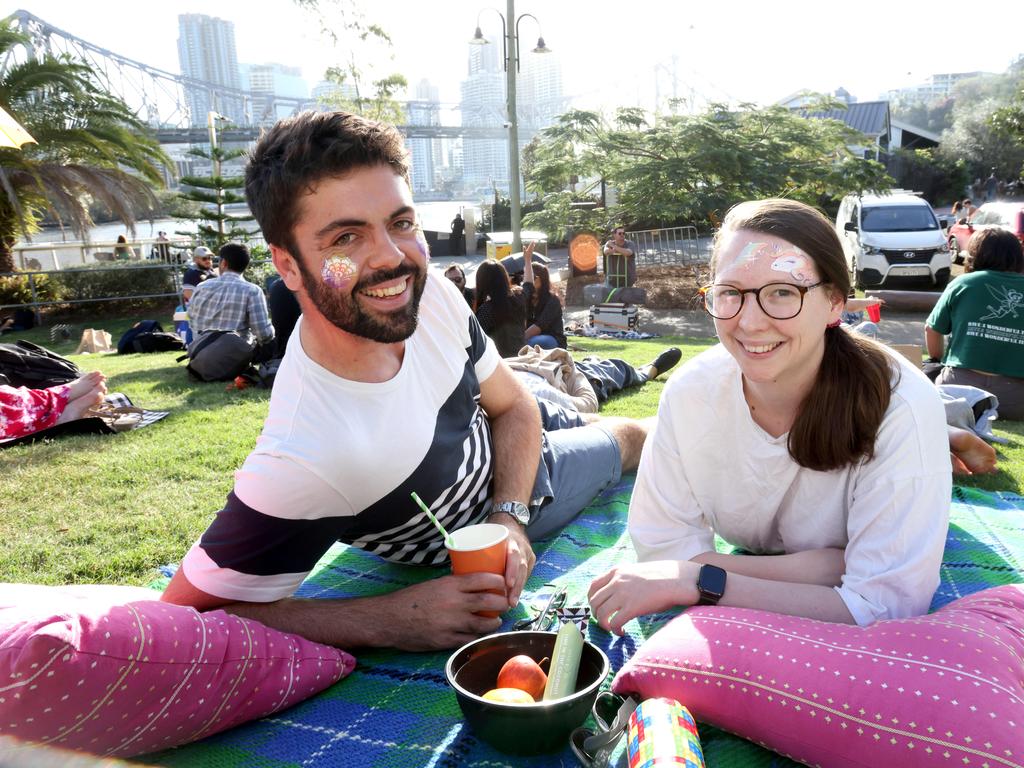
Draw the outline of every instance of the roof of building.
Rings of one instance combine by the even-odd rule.
[[[876,137],[888,133],[890,120],[888,101],[876,101],[872,102],[857,102],[849,104],[847,109],[837,109],[822,111],[797,110],[805,117],[834,119],[844,122],[850,127],[872,137]]]

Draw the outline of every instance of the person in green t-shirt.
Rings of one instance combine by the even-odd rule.
[[[936,379],[936,384],[957,384],[974,386],[995,394],[999,400],[999,414],[1003,419],[1024,420],[1024,254],[1021,243],[1013,233],[998,229],[984,229],[975,233],[969,242],[966,274],[950,283],[942,294],[926,322],[925,338],[930,357],[943,360],[944,366]],[[949,338],[948,348],[945,342],[946,334]]]

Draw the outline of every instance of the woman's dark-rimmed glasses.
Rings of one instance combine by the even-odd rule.
[[[799,314],[802,309],[805,294],[811,289],[823,285],[825,281],[820,281],[811,285],[805,286],[787,283],[770,283],[754,289],[743,289],[725,283],[708,286],[701,289],[704,299],[705,310],[714,318],[725,320],[735,318],[742,309],[746,294],[753,294],[759,306],[768,317],[780,320],[790,319]]]

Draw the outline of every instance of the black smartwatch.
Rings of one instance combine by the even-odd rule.
[[[700,569],[697,580],[697,588],[700,596],[697,605],[716,605],[722,597],[726,588],[727,572],[723,569],[717,566],[709,564],[703,564]]]

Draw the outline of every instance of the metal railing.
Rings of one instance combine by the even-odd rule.
[[[14,246],[14,260],[18,269],[39,271],[48,270],[58,271],[69,266],[78,266],[101,262],[127,263],[152,262],[175,265],[187,264],[190,260],[189,251],[202,244],[192,238],[179,237],[162,241],[155,238],[136,238],[125,243],[113,241],[79,241],[36,243],[20,243]],[[255,233],[246,239],[246,246],[266,245],[261,233]],[[128,255],[128,247],[135,256]]]
[[[635,256],[637,265],[690,264],[708,262],[709,256],[702,248],[696,227],[691,226],[677,227],[627,232],[626,237],[636,243],[637,249]]]
[[[105,267],[93,267],[86,270],[37,270],[12,273],[0,273],[0,278],[12,277],[28,279],[32,302],[5,304],[0,304],[0,311],[21,308],[28,308],[34,312],[37,323],[41,322],[40,309],[46,307],[120,301],[133,301],[147,299],[176,298],[181,301],[182,280],[184,273],[183,264],[150,262],[152,263],[122,262],[115,266]],[[37,284],[39,276],[55,276],[58,281],[62,276],[75,275],[75,277],[97,273],[116,272],[123,274],[129,270],[159,270],[169,272],[169,280],[173,290],[156,293],[148,292],[138,292],[86,298],[67,298],[40,300],[40,290]],[[259,268],[272,262],[268,260],[252,260],[249,268]]]

